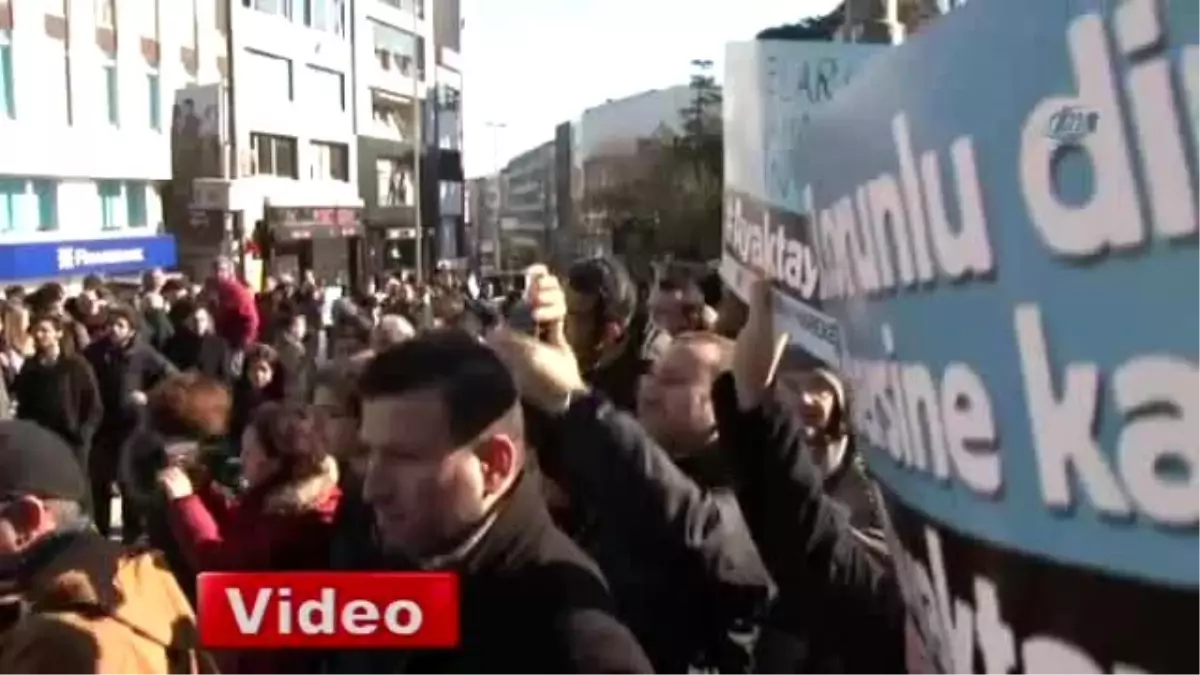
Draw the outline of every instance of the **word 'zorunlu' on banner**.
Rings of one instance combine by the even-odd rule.
[[[1192,672],[1200,668],[1195,642],[1200,581],[1200,413],[1197,167],[1200,10],[1195,2],[978,0],[933,23],[905,45],[874,57],[813,113],[791,159],[794,205],[732,184],[727,203],[727,259],[758,256],[792,305],[777,305],[785,328],[819,311],[832,362],[851,383],[854,436],[884,494],[894,553],[910,612],[937,667],[948,672]],[[818,282],[808,281],[815,256]]]
[[[458,577],[451,573],[342,573],[320,572],[252,573],[201,573],[198,582],[198,625],[202,646],[212,649],[283,648],[311,649],[380,647],[393,648],[450,648],[458,645],[460,637],[460,602]]]

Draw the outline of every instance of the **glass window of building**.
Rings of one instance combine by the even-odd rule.
[[[10,31],[0,31],[0,118],[15,118],[15,105],[13,75],[12,48]]]
[[[148,117],[150,128],[157,130],[162,130],[161,98],[160,79],[159,74],[156,70],[147,73]]]
[[[37,201],[38,222],[37,227],[38,231],[47,232],[58,230],[58,211],[57,207],[58,195],[58,181],[50,179],[36,179],[32,181],[33,191]]]
[[[119,126],[119,87],[118,82],[117,67],[115,61],[109,61],[103,65],[105,79],[107,111],[107,121],[113,126]]]
[[[385,207],[415,206],[415,191],[414,176],[411,159],[407,161],[397,158],[378,158],[376,164],[378,205]]]
[[[348,164],[348,148],[347,144],[313,141],[311,145],[312,164],[310,173],[312,178],[320,180],[334,180],[349,181]]]
[[[148,225],[147,185],[143,182],[135,181],[130,181],[125,183],[125,194],[127,223],[129,228],[142,228]]]
[[[122,186],[120,181],[108,180],[97,181],[97,188],[100,200],[101,214],[101,229],[105,231],[117,230],[122,228],[124,215],[122,201]]]
[[[298,178],[297,165],[297,143],[295,138],[265,134],[251,133],[251,146],[253,161],[252,170],[255,175],[272,175],[293,178]]]

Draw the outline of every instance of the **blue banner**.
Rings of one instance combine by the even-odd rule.
[[[149,236],[91,240],[0,244],[0,281],[17,281],[82,276],[93,273],[102,274],[123,274],[134,273],[157,267],[170,268],[175,266],[177,258],[176,242],[173,236]]]
[[[819,259],[818,302],[843,328],[846,350],[841,370],[851,379],[855,436],[891,505],[895,550],[911,607],[918,607],[939,668],[963,671],[1083,672],[1197,668],[1195,603],[1200,565],[1200,407],[1197,221],[1197,2],[1130,0],[973,0],[859,71],[852,82],[815,112],[792,161],[808,216],[788,237],[813,242]],[[1132,611],[1137,646],[1093,624]],[[1166,639],[1190,631],[1185,645]]]

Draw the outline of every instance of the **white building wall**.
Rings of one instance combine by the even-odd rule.
[[[68,43],[46,35],[45,15],[62,12],[63,0],[10,0],[14,28],[1,37],[11,45],[14,119],[0,113],[0,180],[48,179],[57,186],[55,223],[40,223],[41,206],[33,184],[28,182],[25,192],[11,196],[16,223],[0,236],[5,243],[73,238],[103,238],[156,233],[162,219],[160,201],[153,182],[168,179],[171,171],[169,140],[173,91],[188,82],[179,58],[184,23],[189,23],[195,31],[195,15],[185,16],[188,9],[195,11],[197,2],[215,12],[214,0],[116,0],[118,126],[108,120],[108,94],[103,67],[110,59],[96,44],[95,0],[66,0]],[[104,230],[98,179],[122,181],[121,201],[113,211],[120,217]],[[140,228],[128,228],[119,221],[125,217],[128,195],[131,190],[144,191],[148,222]],[[161,68],[153,69],[141,54],[141,38],[158,31]],[[150,74],[158,70],[159,128],[151,128]],[[169,10],[157,11],[155,3],[167,3]],[[215,33],[215,16],[209,23]]]
[[[250,152],[252,132],[292,137],[297,140],[297,164],[300,181],[309,180],[317,156],[311,145],[313,141],[338,143],[346,146],[348,155],[348,178],[345,189],[357,194],[357,151],[354,133],[353,57],[349,24],[344,35],[306,27],[302,22],[244,7],[239,1],[233,4],[234,93],[233,108],[239,154],[245,156]],[[253,52],[285,59],[290,63],[291,97],[278,96],[282,83],[257,81]],[[325,90],[318,86],[310,67],[336,72],[342,76],[342,96],[340,101],[321,95]],[[303,12],[301,3],[296,3],[297,9]]]

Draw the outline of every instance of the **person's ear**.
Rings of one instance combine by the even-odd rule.
[[[2,517],[11,524],[17,535],[17,544],[22,547],[26,546],[41,536],[44,532],[52,530],[55,524],[51,522],[51,517],[42,500],[33,496],[24,496],[5,506]]]
[[[482,470],[485,497],[494,495],[504,490],[517,469],[517,448],[515,442],[508,436],[504,434],[497,434],[480,443],[475,450]]]

